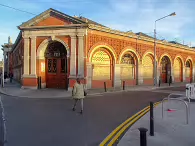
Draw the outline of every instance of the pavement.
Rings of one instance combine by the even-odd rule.
[[[195,102],[188,103],[190,116],[189,117],[189,124],[187,124],[186,119],[186,109],[185,104],[180,101],[176,101],[174,100],[175,101],[165,102],[164,105],[164,115],[162,119],[162,104],[161,104],[154,109],[154,136],[150,136],[149,131],[150,127],[149,118],[150,114],[148,113],[139,120],[133,125],[130,128],[119,142],[118,146],[139,146],[140,144],[140,133],[138,129],[138,128],[143,127],[147,129],[148,129],[147,136],[147,146],[190,146],[195,145],[195,130],[194,132],[195,127],[194,122],[195,124]],[[172,111],[167,111],[168,108],[172,109]]]
[[[4,88],[0,87],[0,93],[4,94],[4,95],[20,97],[35,98],[70,98],[72,94],[72,92],[71,91],[67,91],[63,89],[55,89],[47,88],[39,90],[37,89],[22,89],[20,84],[17,82],[13,80],[13,82],[12,83],[8,82],[4,84]],[[168,84],[161,84],[161,87],[157,87],[151,86],[141,85],[125,87],[125,91],[149,91],[159,89],[169,89],[171,87],[178,87],[185,86],[186,83],[177,83],[175,84],[171,84],[171,86],[169,88]],[[91,89],[87,90],[89,96],[90,95],[96,95],[104,93],[120,92],[124,92],[124,90],[123,89],[119,87],[120,88],[111,88],[107,89],[107,92],[104,91],[104,89]],[[169,93],[170,91],[168,90],[169,91],[164,91],[165,94],[165,92]],[[171,91],[173,92],[175,92],[176,91]],[[160,91],[155,91],[158,92]],[[160,92],[162,92],[161,90]],[[177,90],[176,92],[178,92]]]

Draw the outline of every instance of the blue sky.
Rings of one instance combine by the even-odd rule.
[[[76,15],[80,15],[88,18],[107,26],[117,30],[126,31],[132,30],[134,32],[143,32],[152,36],[154,28],[154,22],[155,20],[171,13],[175,11],[177,15],[173,17],[168,17],[162,20],[157,23],[157,33],[159,39],[173,40],[177,40],[181,43],[188,44],[195,45],[195,31],[194,27],[195,21],[195,11],[193,10],[195,6],[195,0],[1,0],[0,3],[6,5],[36,14],[39,14],[44,11],[50,8],[53,8],[71,16]],[[13,42],[14,42],[19,32],[17,28],[22,22],[25,22],[35,16],[32,15],[4,7],[0,6],[0,43],[1,45],[7,42],[9,36],[11,36]],[[0,54],[0,59],[2,59],[2,50]]]

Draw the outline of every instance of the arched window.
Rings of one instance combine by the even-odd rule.
[[[150,55],[148,55],[144,57],[143,62],[143,78],[145,79],[149,79],[153,78],[153,63],[152,56]]]
[[[124,55],[123,56],[121,60],[121,64],[134,64],[134,59],[132,54],[128,53]]]
[[[111,78],[111,59],[107,51],[105,51],[102,49],[101,49],[96,52],[95,53],[93,56],[91,61],[93,65],[93,80],[110,80]]]
[[[121,79],[123,80],[134,79],[135,75],[135,59],[134,61],[135,55],[130,52],[126,52],[122,57],[120,64],[121,62]]]
[[[174,60],[174,77],[176,78],[180,78],[181,77],[182,65],[182,64],[179,58],[178,58]]]
[[[62,43],[56,41],[52,41],[51,44],[50,42],[45,52],[45,56],[46,58],[51,57],[57,58],[60,57],[65,57],[67,53],[66,50],[66,49]]]
[[[189,68],[190,68],[190,63],[189,59],[186,63],[186,67]]]

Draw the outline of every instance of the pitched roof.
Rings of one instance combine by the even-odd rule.
[[[26,27],[33,26],[37,24],[39,22],[48,17],[52,16],[56,16],[63,19],[73,23],[74,24],[93,24],[105,27],[105,26],[89,19],[81,16],[81,17],[74,16],[74,17],[68,15],[54,9],[51,8],[34,17],[26,22],[22,23],[19,27],[19,29]]]
[[[142,36],[154,39],[154,37],[152,37],[144,33],[140,32],[139,32],[135,34],[141,36]]]
[[[89,24],[93,24],[105,27],[107,27],[94,21],[89,19],[82,16],[77,17],[79,16],[74,16],[74,18],[75,18]]]
[[[71,16],[70,16],[58,11],[51,8],[38,15],[34,17],[26,22],[22,23],[19,27],[20,28],[26,27],[33,26],[44,19],[50,16],[57,16],[73,23],[74,24],[83,24],[87,23],[83,21],[75,18]]]
[[[182,44],[175,41],[169,41],[169,43],[180,45],[184,46],[188,46],[183,44]]]

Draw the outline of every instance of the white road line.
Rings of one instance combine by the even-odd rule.
[[[4,141],[4,146],[8,145],[7,144],[7,136],[6,123],[5,116],[5,112],[2,100],[1,95],[0,97],[0,104],[2,111],[2,116],[3,124],[4,134],[4,138],[3,143]]]

